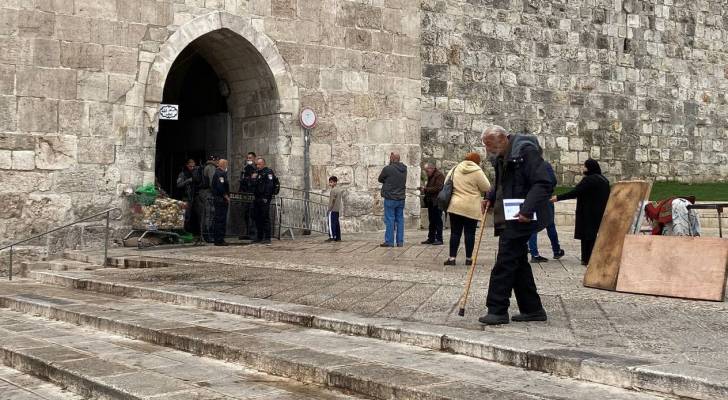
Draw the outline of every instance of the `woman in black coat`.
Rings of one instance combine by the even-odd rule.
[[[592,159],[588,159],[584,162],[583,172],[585,176],[573,190],[564,194],[552,197],[551,201],[553,202],[577,198],[575,229],[574,237],[581,241],[581,257],[582,265],[588,265],[591,255],[610,193],[609,181],[603,176],[598,162]]]

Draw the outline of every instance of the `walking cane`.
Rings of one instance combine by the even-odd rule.
[[[487,216],[488,208],[486,207],[485,211],[481,220],[481,225],[477,243],[475,249],[474,256],[466,278],[464,292],[459,302],[459,309],[458,316],[465,316],[465,308],[474,273],[477,263],[478,255],[483,233],[485,229],[485,224]]]

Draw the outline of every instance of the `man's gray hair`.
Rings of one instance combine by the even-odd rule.
[[[501,126],[497,125],[493,125],[488,127],[484,130],[484,131],[481,136],[481,141],[483,141],[484,140],[486,136],[492,135],[503,136],[507,136],[508,134],[506,130]]]

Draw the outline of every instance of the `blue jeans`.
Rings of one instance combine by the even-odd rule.
[[[547,234],[551,243],[552,250],[554,255],[557,255],[561,249],[555,224],[555,222],[553,222],[546,227]],[[538,256],[540,255],[537,242],[538,233],[534,232],[531,236],[528,242],[528,246],[531,256]],[[553,204],[550,204],[553,215]]]
[[[404,212],[405,200],[395,200],[385,199],[384,204],[385,240],[384,238],[385,243],[391,245],[400,244],[400,245],[404,244]],[[395,237],[395,230],[396,232],[396,242],[394,241]]]

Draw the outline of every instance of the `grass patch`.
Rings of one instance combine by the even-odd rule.
[[[697,201],[728,201],[728,182],[705,183],[691,184],[672,182],[655,182],[652,187],[650,198],[652,200],[659,200],[679,195],[691,195],[695,196]],[[565,193],[572,189],[571,187],[557,187],[555,191],[557,195]]]

